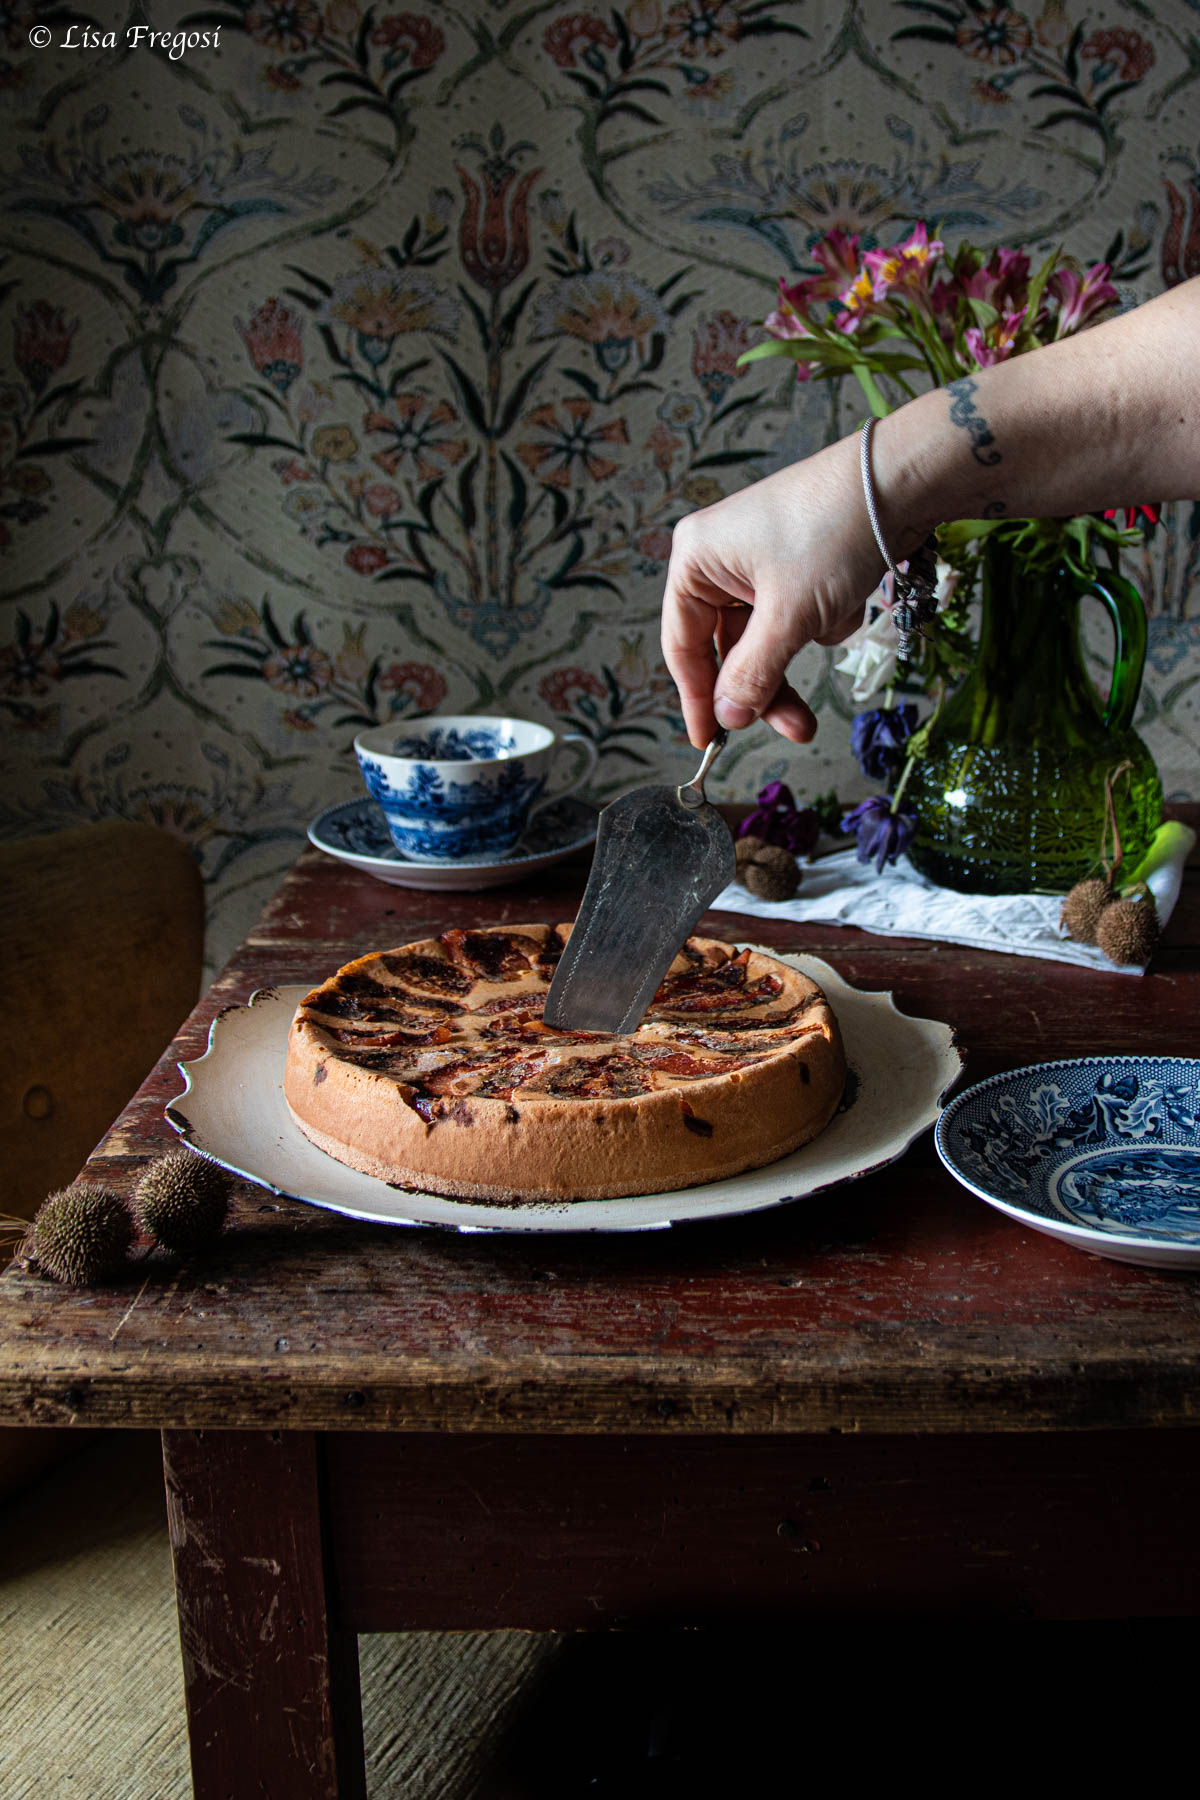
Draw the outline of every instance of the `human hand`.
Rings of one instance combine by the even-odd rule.
[[[708,743],[718,724],[737,730],[761,716],[786,738],[803,744],[816,734],[816,716],[784,678],[791,659],[810,640],[826,646],[840,642],[861,623],[867,599],[885,568],[873,538],[861,490],[858,438],[854,435],[679,521],[675,528],[663,605],[661,646],[679,691],[690,740],[699,748]]]

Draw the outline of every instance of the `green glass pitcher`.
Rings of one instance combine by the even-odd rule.
[[[973,668],[914,744],[914,762],[905,791],[920,821],[908,854],[918,870],[941,885],[968,893],[1064,892],[1095,867],[1105,830],[1105,777],[1127,764],[1114,785],[1115,810],[1127,867],[1143,856],[1161,820],[1162,786],[1151,753],[1131,727],[1145,667],[1146,621],[1142,600],[1133,584],[1113,570],[1086,580],[1063,565],[1029,569],[1002,543],[992,540],[983,547],[981,640]],[[1106,607],[1115,633],[1113,670],[1107,702],[1101,702],[1084,665],[1079,634],[1080,600],[1092,595]]]

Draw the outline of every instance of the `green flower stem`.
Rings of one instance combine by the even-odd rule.
[[[910,739],[904,767],[892,798],[890,810],[891,816],[896,814],[913,769],[920,758],[917,746],[927,740],[928,735],[937,722],[944,706],[947,692],[945,676],[938,676],[934,709],[929,719]],[[889,706],[893,689],[889,687],[888,694]]]
[[[890,815],[895,816],[899,810],[899,806],[917,759],[911,752],[906,759],[905,764],[892,799],[890,810]]]
[[[891,409],[866,365],[861,363],[854,363],[854,371],[874,416],[879,419],[886,417],[890,414]]]
[[[937,385],[944,385],[953,380],[959,372],[948,355],[930,319],[923,312],[909,304],[905,305],[909,323],[908,335],[924,357],[931,376]]]

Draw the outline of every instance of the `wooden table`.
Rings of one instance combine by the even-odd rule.
[[[156,1251],[114,1289],[71,1292],[13,1271],[0,1283],[0,1421],[162,1429],[197,1796],[363,1796],[355,1633],[398,1628],[567,1628],[884,1614],[1084,1618],[1194,1614],[1200,1607],[1194,1523],[1200,1503],[1200,1281],[1098,1260],[1023,1229],[972,1198],[940,1169],[928,1133],[896,1166],[840,1190],[768,1214],[629,1237],[499,1238],[365,1227],[244,1186],[217,1254],[187,1267]],[[953,1022],[968,1053],[968,1078],[1062,1054],[1149,1049],[1200,1056],[1200,869],[1193,870],[1152,974],[1144,979],[860,934],[713,914],[706,930],[825,955],[851,983],[893,990],[902,1009]],[[384,887],[309,850],[92,1159],[86,1173],[128,1191],[146,1159],[173,1141],[162,1108],[180,1089],[174,1059],[199,1055],[213,1014],[269,984],[317,980],[354,955],[456,925],[571,917],[587,861],[487,895],[437,896]]]

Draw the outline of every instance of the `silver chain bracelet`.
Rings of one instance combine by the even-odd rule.
[[[885,540],[879,520],[871,467],[871,443],[877,420],[871,416],[863,426],[860,443],[861,476],[866,507],[876,543],[893,578],[894,600],[891,612],[898,636],[898,658],[905,663],[911,660],[915,647],[914,640],[936,615],[936,539],[932,533],[901,567],[895,562]]]

